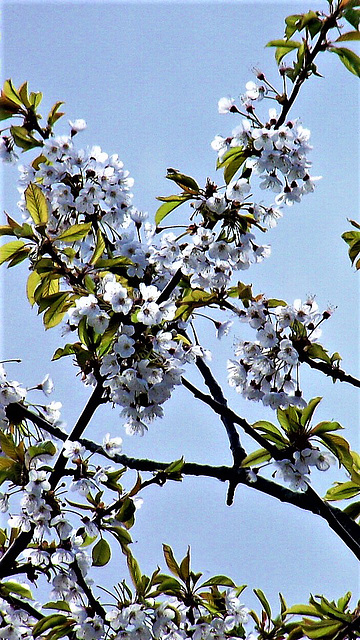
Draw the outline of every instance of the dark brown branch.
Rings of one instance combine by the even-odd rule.
[[[299,353],[299,360],[307,364],[313,369],[319,370],[334,380],[338,380],[342,382],[346,382],[360,389],[360,380],[347,373],[341,369],[332,366],[332,365],[322,361],[318,362],[315,361],[308,356],[304,350],[298,350],[296,343],[295,346]]]
[[[2,592],[1,597],[4,599],[12,606],[16,609],[24,610],[27,613],[34,618],[38,620],[43,620],[44,616],[28,602],[20,599],[10,594],[6,595],[5,596]]]
[[[360,630],[360,614],[354,616],[354,618],[351,622],[346,625],[344,629],[339,632],[335,637],[334,640],[346,640],[346,639],[350,640],[359,637],[358,634],[354,635],[354,631],[355,632]]]
[[[229,442],[233,458],[234,467],[239,467],[247,455],[246,451],[241,444],[239,435],[233,420],[225,413],[220,414],[220,418],[225,427]],[[196,362],[197,367],[202,375],[205,383],[209,389],[213,399],[220,403],[223,407],[227,408],[227,401],[220,386],[214,377],[211,370],[202,358],[197,357]],[[231,482],[229,484],[226,501],[228,506],[231,506],[234,500],[237,483]]]
[[[228,414],[221,414],[220,417],[225,427],[229,439],[230,447],[233,457],[234,465],[240,465],[242,461],[247,455],[246,450],[241,446],[240,438],[233,421]],[[209,389],[213,399],[226,408],[228,408],[227,401],[223,394],[222,389],[214,377],[210,369],[203,359],[197,356],[196,365],[203,377],[205,383]]]
[[[71,566],[75,573],[77,580],[78,585],[82,590],[88,599],[89,605],[93,608],[94,612],[98,615],[105,621],[106,612],[99,601],[95,597],[92,592],[83,575],[77,561],[75,561]]]
[[[89,423],[95,411],[103,403],[103,389],[102,382],[99,381],[82,412],[79,418],[68,437],[69,440],[76,441],[79,439]],[[59,455],[49,479],[51,485],[51,489],[54,490],[62,475],[68,460],[64,456],[62,452]]]
[[[17,536],[11,545],[0,559],[0,580],[4,577],[8,575],[9,568],[11,570],[19,555],[27,546],[31,542],[35,526],[32,522],[30,531],[28,532],[23,531]]]
[[[212,408],[213,411],[219,415],[226,417],[235,424],[237,424],[243,428],[243,430],[259,444],[268,451],[275,460],[283,459],[283,452],[282,452],[270,443],[260,434],[243,418],[239,416],[228,407],[215,400],[210,396],[202,392],[189,381],[182,376],[182,383],[194,396]]]
[[[184,462],[181,473],[187,476],[208,477],[235,484],[243,484],[275,498],[282,502],[291,504],[303,510],[311,512],[323,518],[333,530],[353,552],[358,559],[360,559],[360,528],[355,521],[342,511],[326,503],[310,488],[304,493],[296,492],[265,478],[258,476],[256,482],[251,482],[245,469],[225,466],[217,466],[188,462]],[[165,470],[171,462],[163,462],[146,459],[132,458],[122,454],[117,454],[112,458],[102,449],[101,445],[85,438],[78,438],[79,442],[90,451],[102,455],[116,463],[139,471],[156,473]],[[0,560],[0,578],[6,575],[7,568],[12,565],[20,551],[30,542],[32,534],[23,533],[18,537]],[[229,409],[224,407],[189,383],[191,392],[194,388],[200,399],[210,399],[209,403],[217,413],[223,411],[230,412],[234,422],[251,429],[250,435],[254,437],[252,427],[244,419],[240,418]],[[48,422],[19,405],[23,409],[26,416],[41,428],[46,430]],[[56,438],[67,439],[66,434],[61,430],[49,425],[52,431],[57,429]],[[25,536],[30,536],[24,547],[16,541],[24,540]],[[269,450],[269,442],[265,442],[258,442]]]
[[[21,532],[4,554],[0,560],[0,578],[6,576],[9,568],[12,569],[15,562],[20,553],[24,550],[31,541],[35,525],[31,522],[31,527],[29,532]],[[102,402],[103,390],[101,382],[98,383],[71,433],[68,437],[72,440],[77,440],[81,435],[88,424],[94,412]],[[67,459],[60,453],[49,480],[53,491],[61,477],[67,463]],[[47,428],[48,422],[34,415],[31,419],[42,428]],[[21,404],[16,404],[19,411],[24,409]],[[27,418],[31,412],[25,409]]]
[[[159,304],[167,300],[172,292],[178,284],[182,278],[182,274],[181,269],[178,269],[169,282],[162,291],[157,299],[157,304]]]

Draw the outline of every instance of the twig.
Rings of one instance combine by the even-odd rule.
[[[184,377],[182,377],[182,383],[194,396],[202,401],[213,409],[213,411],[221,416],[227,417],[232,422],[241,426],[246,433],[260,444],[264,448],[268,451],[274,459],[278,460],[283,458],[283,453],[269,442],[260,434],[243,418],[239,416],[228,407],[215,400],[210,396],[204,393]]]
[[[79,418],[68,437],[69,440],[73,441],[77,441],[81,436],[84,431],[97,408],[102,404],[103,390],[102,382],[99,381],[83,410]],[[49,479],[52,491],[54,490],[62,475],[64,469],[67,463],[67,460],[61,451]]]
[[[247,454],[241,444],[239,435],[235,427],[234,422],[227,413],[221,413],[220,417],[225,427],[229,439],[230,447],[233,457],[234,465],[239,466]],[[223,394],[222,389],[214,377],[210,369],[203,359],[197,356],[196,365],[203,377],[205,384],[207,385],[214,400],[220,404],[225,408],[228,408],[227,401]]]
[[[101,617],[105,621],[106,612],[100,603],[93,594],[91,589],[87,583],[76,560],[71,564],[71,566],[75,573],[78,583],[78,584],[85,594],[88,599],[89,603],[93,609],[95,613]]]
[[[334,368],[332,365],[325,362],[317,362],[310,358],[303,349],[298,349],[298,347],[295,343],[295,347],[298,351],[299,355],[299,360],[307,364],[313,369],[318,370],[322,372],[326,375],[342,382],[346,382],[360,389],[360,380],[349,374],[348,374],[343,370],[339,368]]]
[[[226,466],[218,466],[189,462],[185,462],[181,471],[181,475],[203,477],[211,477],[220,481],[236,484],[244,484],[251,488],[259,491],[275,498],[282,502],[291,504],[301,509],[318,515],[327,521],[330,527],[354,553],[356,557],[360,560],[360,528],[354,520],[341,510],[326,503],[312,490],[305,492],[296,492],[263,477],[257,476],[256,482],[251,482],[245,469]],[[91,452],[100,454],[116,463],[135,470],[154,473],[165,470],[171,463],[166,462],[134,458],[121,454],[117,454],[112,458],[102,449],[101,445],[85,438],[79,438],[79,442]],[[203,401],[209,399],[209,403],[217,413],[224,411],[229,412],[233,420],[245,429],[250,428],[250,435],[267,448],[273,457],[272,446],[253,430],[249,424],[229,409],[222,406],[210,397],[196,389],[192,384],[188,383],[191,391],[195,391]],[[22,533],[15,541],[0,560],[0,577],[7,575],[7,571],[23,548],[31,541],[32,533]],[[47,429],[48,423],[43,419],[26,409],[25,412],[27,417],[43,429]],[[68,438],[63,431],[48,425],[53,429],[57,429],[57,437],[64,439]],[[29,536],[28,542],[22,547],[22,540]],[[18,405],[24,410],[24,406]]]
[[[233,458],[234,467],[239,467],[247,455],[246,450],[242,447],[239,435],[233,420],[226,414],[221,413],[220,418],[224,425],[228,437]],[[211,370],[202,358],[197,357],[196,361],[196,365],[203,377],[205,383],[209,389],[212,397],[224,407],[227,408],[227,401],[220,386],[213,375]],[[228,506],[231,506],[234,500],[235,493],[237,484],[230,481],[228,489],[226,502]]]
[[[340,5],[333,13],[325,19],[321,28],[318,39],[312,51],[307,57],[305,67],[300,70],[293,87],[290,97],[285,100],[283,107],[275,128],[278,128],[284,124],[286,118],[296,99],[302,85],[307,78],[312,65],[317,55],[323,48],[326,42],[326,38],[328,31],[336,25],[337,18],[340,16],[341,12]]]

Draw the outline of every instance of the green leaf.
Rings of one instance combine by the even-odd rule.
[[[360,515],[360,500],[349,505],[344,509],[343,510],[349,517],[355,520],[357,520]]]
[[[359,485],[355,484],[354,482],[348,481],[349,482],[339,483],[336,486],[329,488],[325,496],[325,500],[330,501],[344,500],[352,498],[360,494],[360,489]]]
[[[284,300],[278,299],[268,299],[267,302],[267,307],[270,308],[276,308],[280,306],[286,306],[287,304]]]
[[[285,55],[286,55],[291,51],[295,49],[299,49],[301,47],[301,43],[297,41],[287,40],[273,40],[267,43],[266,47],[276,47],[275,56],[276,61],[278,65],[281,61]]]
[[[234,158],[235,157],[240,154],[244,153],[244,150],[243,146],[236,146],[238,147],[233,147],[228,150],[222,157],[217,159],[216,168],[217,169],[228,166],[227,165],[227,164],[231,163]]]
[[[351,31],[343,34],[336,39],[335,42],[346,41],[356,41],[360,40],[360,32],[356,30],[357,31]]]
[[[343,17],[356,29],[358,29],[360,21],[360,10],[351,8],[349,8],[343,13]]]
[[[5,80],[2,92],[4,96],[10,100],[14,103],[19,106],[22,106],[23,104],[21,97],[18,91],[14,86],[11,79],[6,79],[8,80]]]
[[[343,509],[343,510],[348,516],[354,520],[357,520],[360,515],[360,502],[353,502]]]
[[[27,279],[26,292],[29,303],[33,306],[35,302],[35,299],[34,294],[36,289],[41,282],[41,278],[37,272],[38,271],[32,271]]]
[[[36,226],[42,226],[47,224],[49,212],[48,209],[48,203],[44,194],[40,187],[34,183],[30,183],[25,191],[25,200],[26,206]]]
[[[34,111],[39,106],[42,100],[43,94],[40,92],[31,92],[29,98],[30,105]]]
[[[338,459],[343,466],[351,473],[353,468],[353,459],[351,455],[350,448],[349,444],[346,439],[336,434],[325,432],[320,437],[322,441],[326,446]]]
[[[130,575],[133,583],[138,592],[141,592],[142,582],[142,574],[139,565],[137,561],[128,549],[127,559],[127,563]]]
[[[126,523],[127,522],[131,519],[134,514],[136,510],[136,508],[133,501],[128,497],[127,496],[124,500],[122,505],[120,509],[117,513],[116,516],[116,520],[117,520],[122,523]]]
[[[248,157],[251,155],[251,151],[249,149],[245,149],[241,146],[240,146],[229,149],[222,157],[223,158],[217,160],[216,168],[218,169],[224,167],[224,178],[227,185],[230,182],[232,178]]]
[[[60,614],[52,614],[45,617],[38,621],[34,626],[32,632],[33,637],[36,638],[41,635],[47,630],[64,624],[68,622],[67,616]]]
[[[92,226],[91,222],[87,223],[77,224],[71,226],[71,227],[63,232],[53,240],[56,241],[60,241],[68,243],[71,243],[76,241],[81,240],[87,236],[90,231]]]
[[[21,113],[21,108],[13,102],[11,101],[2,94],[0,98],[0,121],[8,119],[12,117],[16,114]]]
[[[176,320],[180,317],[185,320],[187,320],[196,308],[200,308],[217,302],[219,296],[215,293],[209,293],[204,291],[201,289],[194,288],[191,292],[187,294],[180,300],[176,302],[177,310],[175,316]]]
[[[185,557],[183,559],[180,564],[180,572],[181,578],[185,584],[189,584],[190,570],[190,547],[188,547],[187,553]]]
[[[9,225],[0,225],[0,238],[1,236],[5,236],[7,235],[12,236],[16,235],[14,229]]]
[[[56,121],[64,115],[64,112],[60,112],[58,111],[60,107],[60,106],[65,103],[61,101],[57,101],[53,106],[48,114],[47,123],[52,128]]]
[[[167,475],[175,474],[176,475],[180,474],[185,463],[185,461],[183,457],[181,457],[181,458],[172,462],[164,471]]]
[[[15,444],[11,434],[7,435],[2,431],[0,431],[0,447],[2,452],[11,459],[16,461],[19,460],[19,454],[18,456],[19,451]]]
[[[247,158],[249,154],[247,152],[243,152],[233,156],[232,161],[228,162],[224,170],[224,179],[226,184],[229,184],[232,179],[239,169],[243,164]]]
[[[302,14],[294,14],[285,18],[286,27],[285,30],[285,35],[287,40],[291,38],[294,33],[298,30],[298,26],[301,20],[302,16]]]
[[[64,316],[71,303],[69,300],[69,292],[63,292],[52,295],[47,298],[53,298],[54,300],[53,305],[52,303],[44,314],[43,322],[46,329],[52,328],[60,323]]]
[[[335,53],[339,56],[341,61],[350,72],[359,77],[360,77],[360,58],[353,51],[343,47],[330,47],[328,50]]]
[[[322,617],[318,610],[312,605],[300,604],[298,605],[294,605],[287,609],[286,609],[285,613],[288,615],[308,615],[320,618]]]
[[[277,418],[280,424],[286,433],[288,433],[292,430],[289,418],[289,416],[287,411],[282,409],[278,409],[277,412]]]
[[[163,551],[165,560],[168,567],[171,572],[172,573],[176,576],[181,578],[180,568],[178,564],[175,559],[173,552],[170,546],[165,544],[163,544]]]
[[[316,344],[314,343],[310,345],[305,347],[304,349],[307,355],[312,359],[316,359],[324,361],[330,364],[331,360],[329,356],[327,351],[325,350],[321,344]]]
[[[118,314],[113,314],[110,319],[109,326],[101,337],[101,341],[97,349],[97,354],[101,357],[107,353],[113,342],[115,335],[116,335],[120,325],[120,320]]]
[[[16,145],[25,151],[32,149],[36,147],[43,146],[43,143],[35,138],[34,136],[30,134],[26,128],[22,126],[16,126],[14,125],[10,127],[10,132]]]
[[[155,579],[155,584],[159,585],[155,591],[155,595],[158,595],[162,593],[169,595],[176,595],[180,590],[181,592],[182,587],[181,583],[176,579],[169,576],[165,576],[162,581],[157,579],[161,576],[158,576],[156,580]]]
[[[321,401],[323,397],[315,397],[308,402],[307,406],[303,409],[301,413],[302,413],[300,421],[302,426],[306,427],[311,421],[313,415],[317,407]]]
[[[60,294],[59,289],[59,274],[56,273],[44,272],[41,275],[40,273],[41,281],[35,289],[33,295],[35,301],[39,306],[39,314],[45,309],[50,306],[55,299],[55,298],[50,297],[56,294]]]
[[[336,634],[343,626],[343,622],[339,622],[326,620],[321,621],[305,624],[301,622],[301,627],[308,638],[315,640],[324,640],[327,638],[334,638]]]
[[[111,557],[111,549],[109,543],[102,537],[95,545],[92,550],[92,562],[93,566],[102,566],[106,565],[109,561]]]
[[[163,219],[176,208],[182,204],[182,203],[188,201],[192,196],[187,194],[183,196],[175,196],[176,198],[163,203],[157,210],[155,216],[155,222],[157,227]]]
[[[342,234],[342,239],[350,246],[348,251],[351,262],[353,264],[356,258],[360,252],[360,231],[350,231]],[[353,221],[352,222],[353,225]]]
[[[173,181],[181,188],[185,191],[193,195],[198,193],[200,189],[198,183],[191,177],[173,170],[169,169],[167,173],[166,178]]]
[[[42,605],[43,610],[44,609],[56,609],[58,610],[70,612],[70,607],[67,601],[52,601]]]
[[[346,608],[350,601],[352,596],[352,594],[349,590],[344,596],[340,597],[337,604],[338,604],[339,611],[340,610],[344,612],[345,612]]]
[[[262,448],[253,452],[244,458],[241,463],[241,467],[246,467],[253,466],[261,464],[270,460],[272,456],[266,449]]]
[[[20,250],[13,255],[8,264],[8,268],[9,268],[13,267],[22,262],[27,258],[31,250],[30,247],[24,247],[24,248]]]
[[[262,605],[264,610],[265,611],[267,615],[269,620],[271,620],[272,613],[271,612],[271,608],[269,603],[265,595],[261,589],[253,589],[253,591],[258,598]]]
[[[312,436],[313,435],[320,435],[324,433],[326,433],[330,431],[335,431],[343,429],[343,427],[337,422],[321,421],[323,422],[318,423],[311,431]]]
[[[30,105],[28,94],[28,82],[24,82],[19,88],[18,90],[18,94],[20,97],[25,107],[29,109]]]
[[[115,537],[121,546],[122,548],[127,547],[127,545],[131,543],[132,541],[131,535],[129,533],[124,527],[109,526],[105,528]]]
[[[265,438],[270,442],[274,443],[280,448],[284,448],[288,443],[287,439],[285,438],[277,427],[271,423],[266,421],[258,421],[251,426],[256,429],[263,433]]]
[[[49,441],[46,441],[35,445],[30,446],[26,451],[26,459],[30,461],[39,456],[47,455],[54,456],[57,450],[53,442]]]
[[[202,583],[200,587],[201,588],[207,587],[210,586],[223,586],[227,587],[236,588],[236,586],[234,582],[228,577],[224,575],[216,575]]]
[[[0,584],[0,595],[6,598],[11,592],[24,598],[32,600],[34,599],[32,595],[31,590],[27,587],[14,581],[10,581],[6,582],[2,581]]]
[[[102,256],[105,249],[105,242],[102,233],[100,229],[98,229],[97,232],[96,246],[89,262],[89,264],[94,265],[96,265],[96,263],[101,257]]]
[[[118,257],[109,259],[98,259],[96,264],[96,268],[98,269],[110,271],[115,273],[120,272],[126,272],[126,268],[131,265],[132,265],[132,261],[128,258],[123,256]]]
[[[25,247],[24,241],[17,240],[5,244],[0,247],[0,265],[7,261],[11,260],[11,259],[17,252]]]
[[[237,298],[242,300],[244,307],[248,307],[251,300],[253,300],[253,296],[252,289],[251,285],[246,285],[242,282],[238,282],[237,286],[230,287],[227,291],[227,295]]]

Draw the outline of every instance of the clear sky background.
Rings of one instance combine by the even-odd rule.
[[[195,177],[201,185],[208,176],[221,182],[221,175],[215,172],[216,155],[209,145],[215,134],[228,135],[240,120],[233,115],[219,116],[216,102],[224,95],[238,96],[252,77],[252,67],[262,68],[271,81],[278,82],[273,50],[263,48],[268,40],[282,37],[285,15],[328,7],[326,0],[310,2],[197,2],[120,3],[10,2],[3,3],[3,78],[12,77],[16,86],[28,79],[31,90],[44,91],[43,116],[55,101],[64,99],[67,118],[85,118],[89,128],[77,137],[78,146],[98,144],[109,153],[118,153],[134,178],[134,204],[153,215],[157,207],[155,196],[171,194],[173,186],[163,178],[169,165]],[[356,560],[321,520],[240,485],[233,507],[225,507],[226,487],[215,480],[186,478],[182,484],[174,483],[148,489],[133,532],[135,553],[143,570],[149,572],[161,561],[161,542],[171,544],[180,558],[191,544],[194,570],[203,570],[206,577],[218,573],[229,573],[237,583],[262,588],[275,605],[278,591],[284,592],[290,604],[307,599],[309,592],[338,597],[349,589],[358,592],[359,576]],[[293,111],[312,132],[313,175],[323,175],[315,193],[304,198],[301,204],[287,209],[283,220],[263,240],[272,244],[272,258],[243,274],[243,281],[253,284],[253,291],[292,301],[316,292],[319,306],[338,305],[338,310],[324,328],[323,343],[328,350],[341,352],[344,369],[358,375],[358,275],[352,270],[341,234],[350,227],[345,219],[358,217],[359,192],[358,187],[358,79],[348,73],[335,55],[325,54],[319,60],[319,71],[325,78],[312,78],[304,87]],[[56,384],[55,398],[63,403],[63,417],[71,427],[88,396],[69,359],[49,364],[53,351],[63,343],[59,329],[46,332],[25,298],[26,267],[2,271],[3,323],[3,358],[22,357],[23,364],[9,366],[9,376],[31,387],[50,372]],[[231,459],[226,436],[219,420],[182,390],[178,390],[165,407],[165,418],[152,426],[143,438],[125,436],[116,410],[101,409],[85,435],[99,441],[107,431],[123,437],[125,454],[170,461],[184,455],[186,460],[230,465]],[[341,383],[334,385],[318,373],[304,370],[302,380],[305,397],[325,396],[318,411],[318,420],[338,420],[345,426],[354,448],[358,449],[359,409],[357,392]],[[209,325],[203,325],[200,337],[213,352],[213,367],[233,408],[251,422],[261,419],[275,420],[274,414],[260,405],[246,402],[226,386],[225,359],[232,357],[234,336],[219,344],[209,333]],[[3,170],[2,207],[17,218],[16,169]],[[314,474],[314,486],[322,494],[339,473]],[[124,559],[120,556],[113,569],[114,582],[126,575]],[[250,592],[243,599],[251,606],[256,603]],[[67,133],[66,119],[58,127],[58,133]],[[234,334],[240,339],[243,326],[236,326]],[[187,216],[180,209],[175,222]],[[187,376],[200,383],[195,371]],[[271,103],[262,103],[264,116]]]

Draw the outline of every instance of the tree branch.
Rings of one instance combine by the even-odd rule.
[[[78,585],[82,590],[85,594],[91,607],[93,608],[94,612],[98,615],[105,621],[106,612],[99,601],[94,596],[91,589],[87,583],[76,560],[75,560],[71,566],[75,573],[77,579]]]
[[[77,441],[81,436],[88,424],[97,408],[103,403],[103,389],[102,382],[99,381],[82,412],[79,418],[68,437],[69,440],[73,441]],[[53,470],[50,476],[49,480],[52,490],[54,490],[61,477],[67,463],[68,459],[64,457],[63,453],[61,452],[56,462]]]
[[[235,427],[234,421],[230,417],[228,414],[221,414],[220,417],[225,427],[230,444],[230,448],[233,456],[234,465],[240,465],[242,461],[247,455],[246,451],[241,444],[239,435]],[[209,389],[213,399],[227,409],[227,401],[223,394],[222,389],[214,377],[209,367],[201,357],[197,357],[196,361],[196,365],[203,377],[205,383]]]
[[[300,348],[295,344],[295,348],[298,350],[299,356],[299,360],[307,364],[313,369],[319,370],[334,380],[338,380],[342,382],[347,382],[360,389],[360,380],[347,373],[341,369],[332,367],[332,365],[322,361],[318,362],[315,361],[308,356],[304,350]]]
[[[283,452],[282,452],[270,443],[249,424],[245,419],[240,417],[227,406],[222,404],[208,395],[202,392],[189,381],[186,378],[182,377],[182,383],[195,397],[201,400],[206,404],[211,407],[213,411],[219,415],[228,419],[232,422],[242,427],[244,431],[270,453],[274,459],[278,460],[283,458]]]
[[[316,43],[310,54],[305,57],[306,64],[300,71],[296,79],[290,97],[285,100],[283,107],[275,128],[278,128],[283,125],[290,110],[296,99],[302,85],[308,77],[315,59],[318,54],[326,45],[326,39],[328,31],[332,28],[336,26],[336,22],[341,13],[340,6],[333,13],[325,19],[322,26]]]
[[[241,466],[241,462],[248,455],[241,444],[239,435],[233,420],[227,414],[221,413],[220,418],[224,425],[228,437],[233,458],[233,462],[235,467]],[[220,386],[214,377],[209,367],[201,357],[197,357],[196,361],[196,365],[203,377],[205,383],[209,389],[213,399],[220,403],[223,407],[227,408],[227,401]],[[237,484],[231,481],[229,484],[226,502],[228,506],[231,506],[233,502]]]
[[[180,473],[187,476],[210,477],[236,485],[243,484],[275,498],[282,502],[291,504],[305,511],[311,512],[322,517],[355,555],[360,560],[360,526],[343,511],[324,502],[310,486],[306,492],[296,492],[258,475],[255,482],[250,482],[246,469],[226,466],[216,466],[189,462],[185,462]],[[117,454],[112,458],[102,449],[101,445],[85,438],[79,438],[79,442],[90,451],[101,455],[117,463],[134,470],[155,473],[166,470],[170,463],[145,459],[132,458],[122,454]],[[272,445],[266,441],[258,434],[253,434],[253,429],[244,419],[237,416],[229,409],[221,405],[186,381],[189,389],[213,408],[218,413],[224,411],[229,414],[236,423],[252,430],[249,434],[253,437],[272,454]],[[12,564],[20,552],[31,541],[32,533],[21,533],[0,560],[0,577],[7,575],[6,571]],[[19,407],[26,417],[43,429],[47,429],[62,440],[66,440],[67,436],[62,430],[55,427],[20,404]],[[22,547],[22,541],[28,536],[26,543]]]

